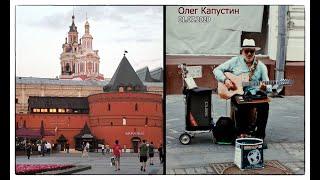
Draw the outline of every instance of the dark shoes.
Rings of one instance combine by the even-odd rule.
[[[143,171],[143,166],[141,166],[141,171]]]

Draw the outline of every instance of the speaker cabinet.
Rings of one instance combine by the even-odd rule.
[[[201,130],[209,130],[212,126],[211,105],[211,103],[212,89],[206,88],[194,88],[196,89],[191,89],[184,92],[186,96],[186,126],[186,130],[190,131]]]

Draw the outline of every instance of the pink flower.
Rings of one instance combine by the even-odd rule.
[[[54,170],[59,170],[74,167],[74,165],[70,165],[56,164],[16,164],[16,174],[34,174],[42,172]]]

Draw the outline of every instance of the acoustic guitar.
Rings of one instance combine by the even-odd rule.
[[[234,85],[234,88],[230,89],[227,88],[224,83],[220,82],[218,82],[218,93],[221,99],[228,99],[232,97],[233,95],[237,94],[242,95],[244,94],[243,87],[252,86],[258,86],[262,83],[264,83],[266,85],[276,85],[274,84],[281,85],[289,85],[293,84],[293,80],[285,79],[278,80],[262,81],[257,82],[255,81],[249,81],[249,78],[248,73],[244,73],[237,76],[229,72],[225,72],[224,74],[227,78],[231,80]]]

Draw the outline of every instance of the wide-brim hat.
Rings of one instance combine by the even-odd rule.
[[[244,39],[242,44],[241,49],[246,48],[253,48],[257,51],[261,49],[261,48],[256,46],[255,41],[252,39]]]

